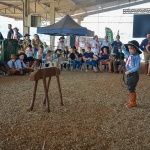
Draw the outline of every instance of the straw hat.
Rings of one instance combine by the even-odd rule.
[[[10,59],[16,59],[17,58],[15,54],[11,54]]]

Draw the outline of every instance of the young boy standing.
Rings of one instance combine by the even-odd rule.
[[[136,107],[136,94],[135,89],[139,79],[139,76],[138,71],[140,67],[140,56],[138,56],[142,53],[139,48],[139,43],[135,40],[131,40],[133,41],[129,41],[128,44],[125,44],[123,50],[125,54],[125,55],[129,56],[127,61],[126,64],[126,70],[125,74],[127,75],[127,85],[129,93],[129,102],[125,103],[126,107],[130,108],[132,107]]]

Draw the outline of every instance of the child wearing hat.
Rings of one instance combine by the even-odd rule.
[[[31,41],[29,37],[31,36],[29,34],[25,34],[24,38],[25,36],[25,39],[24,39],[22,44],[23,46],[23,50],[25,50],[28,45],[31,45]]]
[[[18,67],[21,75],[22,75],[30,72],[34,70],[33,69],[27,66],[24,62],[25,56],[26,56],[25,53],[21,52],[23,53],[18,54],[18,58],[19,57],[16,61],[17,69]]]
[[[64,39],[64,37],[60,37],[59,40],[58,44],[57,45],[57,49],[61,49],[61,51],[63,51],[65,46]]]
[[[133,41],[129,41],[128,44],[125,44],[123,50],[125,54],[125,55],[129,56],[127,61],[126,64],[126,70],[125,74],[127,75],[127,85],[129,93],[129,102],[128,102],[125,104],[127,108],[135,107],[137,106],[136,103],[136,94],[135,89],[137,85],[139,78],[138,69],[139,71],[140,65],[140,56],[138,56],[142,53],[139,48],[139,43],[135,40],[131,40]]]
[[[10,60],[7,62],[7,64],[9,67],[8,71],[8,75],[13,75],[19,73],[19,68],[17,67],[16,58],[17,58],[15,54],[11,54]]]

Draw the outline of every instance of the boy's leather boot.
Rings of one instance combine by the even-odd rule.
[[[132,107],[136,107],[137,106],[136,103],[136,94],[137,93],[134,92],[130,93],[129,98],[130,96],[130,101],[126,106],[126,107],[131,108]]]
[[[130,99],[131,97],[129,92],[129,101],[124,104],[125,105],[129,104],[130,103]]]

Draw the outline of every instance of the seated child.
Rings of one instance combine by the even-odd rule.
[[[103,47],[102,54],[100,56],[100,62],[99,63],[100,67],[100,71],[104,70],[102,69],[102,65],[108,65],[109,69],[109,72],[111,72],[110,58],[109,54],[108,53],[108,49],[105,47]]]
[[[19,69],[16,62],[16,58],[17,58],[15,54],[11,54],[10,60],[7,62],[7,64],[9,67],[8,66],[7,71],[8,75],[12,75],[19,74]]]
[[[47,53],[46,58],[45,56],[46,62],[52,62],[53,60],[53,55],[51,50],[48,50]]]
[[[40,66],[40,64],[38,60],[34,60],[33,64],[31,68],[32,69],[35,71],[36,69],[37,71]]]
[[[85,49],[82,49],[79,55],[79,60],[81,60],[82,64],[84,63],[83,56],[85,52]]]
[[[68,58],[72,59],[71,60],[71,64],[73,65],[73,70],[76,69],[76,65],[77,63],[77,68],[80,69],[81,69],[81,64],[83,63],[79,60],[78,59],[77,61],[78,57],[75,53],[75,51],[72,47],[70,50],[70,55],[69,53]]]
[[[92,65],[94,73],[95,72],[97,72],[96,66],[97,64],[96,60],[94,60],[96,56],[95,56],[93,52],[91,52],[91,47],[88,47],[87,50],[88,51],[83,54],[83,59],[86,63],[86,65]]]
[[[63,67],[63,63],[62,65],[63,59],[64,61],[63,55],[61,51],[61,49],[57,49],[53,55],[53,59],[54,57],[53,62],[53,63],[57,65],[59,68],[59,65],[61,70]]]
[[[46,60],[46,65],[45,63],[46,67],[50,67],[54,66],[54,64],[53,59],[54,61],[53,55],[51,50],[49,50],[48,49],[47,54],[45,58]]]
[[[114,73],[120,73],[118,72],[123,73],[123,69],[125,68],[125,63],[124,58],[125,58],[124,54],[121,49],[118,49],[118,51],[115,56],[115,60],[113,61],[113,65]],[[119,64],[120,66],[119,70],[118,71]]]
[[[25,53],[21,53],[17,55],[19,56],[17,57],[19,57],[16,61],[17,68],[19,69],[21,75],[28,73],[34,70],[32,69],[24,63]]]
[[[67,46],[65,46],[64,51],[64,56],[65,60],[68,60],[68,54],[70,53]]]
[[[27,56],[27,61],[33,61],[33,57],[34,53],[31,45],[28,45],[25,49],[25,53]]]

